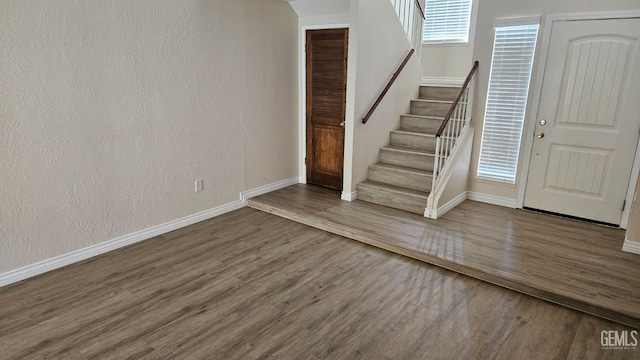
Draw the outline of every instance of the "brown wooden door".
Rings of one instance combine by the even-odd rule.
[[[342,191],[343,181],[344,138],[347,68],[348,29],[326,29],[324,30],[307,30],[306,35],[306,147],[307,182]]]

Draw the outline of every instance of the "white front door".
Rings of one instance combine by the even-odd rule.
[[[640,19],[630,19],[566,21],[555,21],[553,25],[542,89],[528,179],[524,203],[526,207],[614,224],[620,224],[640,129]]]

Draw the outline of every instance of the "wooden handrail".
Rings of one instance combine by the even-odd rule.
[[[455,109],[467,88],[473,76],[479,65],[479,61],[475,61],[460,90],[457,96],[452,104],[441,125],[438,131],[435,136],[440,138],[444,130],[455,110]]]
[[[424,20],[426,19],[425,14],[420,4],[419,0],[415,0],[415,2],[418,8],[423,19]]]
[[[362,124],[366,124],[369,119],[386,94],[391,86],[397,78],[414,52],[416,50],[411,49],[401,64],[398,69],[393,75],[377,99],[368,112],[362,120]]]

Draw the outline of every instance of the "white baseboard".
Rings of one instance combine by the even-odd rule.
[[[512,208],[517,208],[517,200],[513,199],[495,196],[481,193],[473,192],[467,192],[467,199],[480,202]]]
[[[456,87],[461,87],[464,82],[465,78],[451,77],[434,77],[424,76],[421,80],[421,85],[426,86],[435,86]]]
[[[226,204],[162,224],[128,234],[65,254],[48,259],[0,274],[0,287],[20,281],[81,261],[130,245],[215,217],[238,209],[246,206],[246,199],[298,183],[300,178],[295,177],[263,186],[240,193],[240,199]]]
[[[253,197],[259,196],[269,192],[275,191],[286,187],[300,183],[300,177],[294,177],[279,181],[246,191],[240,193],[240,201],[246,204],[247,200]]]
[[[625,237],[625,241],[624,241],[622,250],[626,252],[628,252],[636,254],[640,254],[640,242],[632,241],[626,238]]]
[[[467,192],[465,191],[454,198],[442,206],[436,209],[432,210],[428,208],[425,209],[424,216],[432,219],[436,219],[442,216],[447,212],[451,210],[461,203],[467,199]]]
[[[467,199],[467,192],[463,192],[436,210],[436,218],[441,216],[455,207],[460,204]]]
[[[223,214],[243,207],[245,205],[238,200],[233,202],[162,224],[138,231],[87,247],[29,265],[0,274],[0,287],[4,286],[78,262],[136,243],[185,227]]]
[[[357,191],[355,192],[351,192],[351,193],[344,191],[342,191],[341,195],[341,199],[347,201],[353,201],[357,199]]]

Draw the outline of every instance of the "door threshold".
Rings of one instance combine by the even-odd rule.
[[[620,229],[620,225],[610,223],[593,220],[579,217],[569,215],[543,210],[527,207],[523,207],[523,210],[525,210],[537,213],[554,216],[582,222],[594,224],[602,226],[611,228]]]

